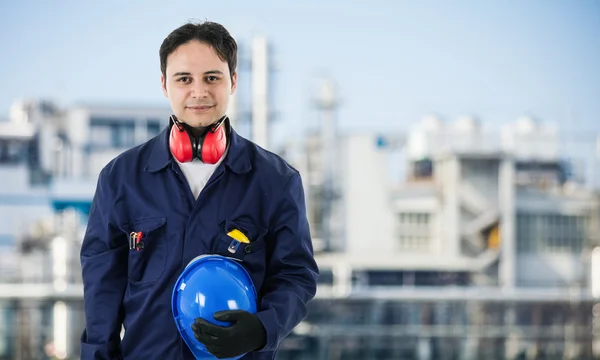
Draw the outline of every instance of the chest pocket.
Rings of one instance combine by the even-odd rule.
[[[258,228],[247,221],[241,220],[226,220],[220,223],[219,230],[216,241],[214,242],[212,252],[221,255],[233,258],[240,260],[249,273],[253,280],[256,289],[259,290],[264,280],[266,268],[266,248],[265,237],[268,231],[266,229]],[[236,230],[243,234],[246,239],[247,237],[248,242],[239,242],[227,234]]]
[[[128,259],[128,277],[131,284],[138,285],[149,284],[158,281],[164,272],[166,266],[167,254],[167,242],[165,231],[166,218],[158,217],[138,219],[121,226],[121,230],[126,233],[128,241],[130,241],[130,247]],[[135,237],[132,233],[141,233],[141,238],[137,241],[137,245],[132,248],[131,244],[135,244]]]

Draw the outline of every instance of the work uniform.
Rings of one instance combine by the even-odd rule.
[[[273,359],[280,342],[307,314],[306,304],[315,296],[318,268],[315,262],[306,214],[304,194],[300,174],[282,159],[245,139],[231,129],[228,152],[196,200],[169,147],[169,126],[158,136],[116,157],[100,173],[81,252],[86,326],[81,339],[81,359],[195,359],[178,333],[171,311],[171,293],[178,276],[192,259],[201,254],[218,254],[239,259],[249,272],[259,295],[258,317],[266,330],[267,340],[264,348],[246,355],[243,359]],[[226,234],[235,229],[242,231],[251,243],[242,243],[233,254],[228,249],[233,239]],[[124,337],[120,339],[121,323],[125,329]]]

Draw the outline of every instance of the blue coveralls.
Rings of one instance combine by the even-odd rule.
[[[188,262],[200,254],[219,254],[239,258],[248,270],[259,294],[259,310],[257,314],[267,332],[266,346],[260,350],[246,355],[243,359],[273,359],[280,342],[307,314],[306,304],[315,296],[318,268],[313,257],[313,249],[306,216],[304,193],[299,173],[278,156],[262,149],[240,136],[232,129],[228,153],[196,200],[184,176],[170,152],[168,142],[170,128],[166,127],[158,136],[116,157],[100,173],[81,252],[86,327],[81,338],[81,360],[105,359],[195,359],[178,333],[172,316],[170,304],[173,285]],[[234,228],[243,230],[252,243],[240,246],[234,255],[227,250],[231,240],[225,233]],[[144,248],[140,251],[129,249],[129,234],[133,231],[143,233]],[[120,340],[121,323],[125,329],[125,336]]]

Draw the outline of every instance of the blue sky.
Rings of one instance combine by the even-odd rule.
[[[332,76],[339,86],[343,102],[339,116],[340,127],[347,130],[370,129],[376,131],[403,130],[427,113],[435,112],[450,120],[462,114],[474,114],[493,127],[527,113],[558,124],[568,131],[600,130],[600,1],[400,1],[375,0],[348,5],[348,1],[181,1],[59,1],[5,0],[0,2],[0,117],[6,117],[11,101],[20,97],[46,97],[67,105],[80,101],[125,104],[169,105],[160,90],[158,49],[165,35],[189,19],[206,19],[223,23],[243,45],[255,34],[266,34],[272,42],[278,67],[275,98],[280,120],[276,127],[277,136],[291,137],[300,129],[317,123],[316,113],[309,105],[315,79],[324,74]],[[249,73],[241,71],[240,76],[249,78]]]

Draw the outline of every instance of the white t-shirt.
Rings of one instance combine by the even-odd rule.
[[[195,199],[197,199],[200,193],[216,169],[227,155],[228,147],[220,160],[215,164],[206,164],[196,158],[191,162],[182,163],[175,159],[178,163],[181,170],[186,178]]]

